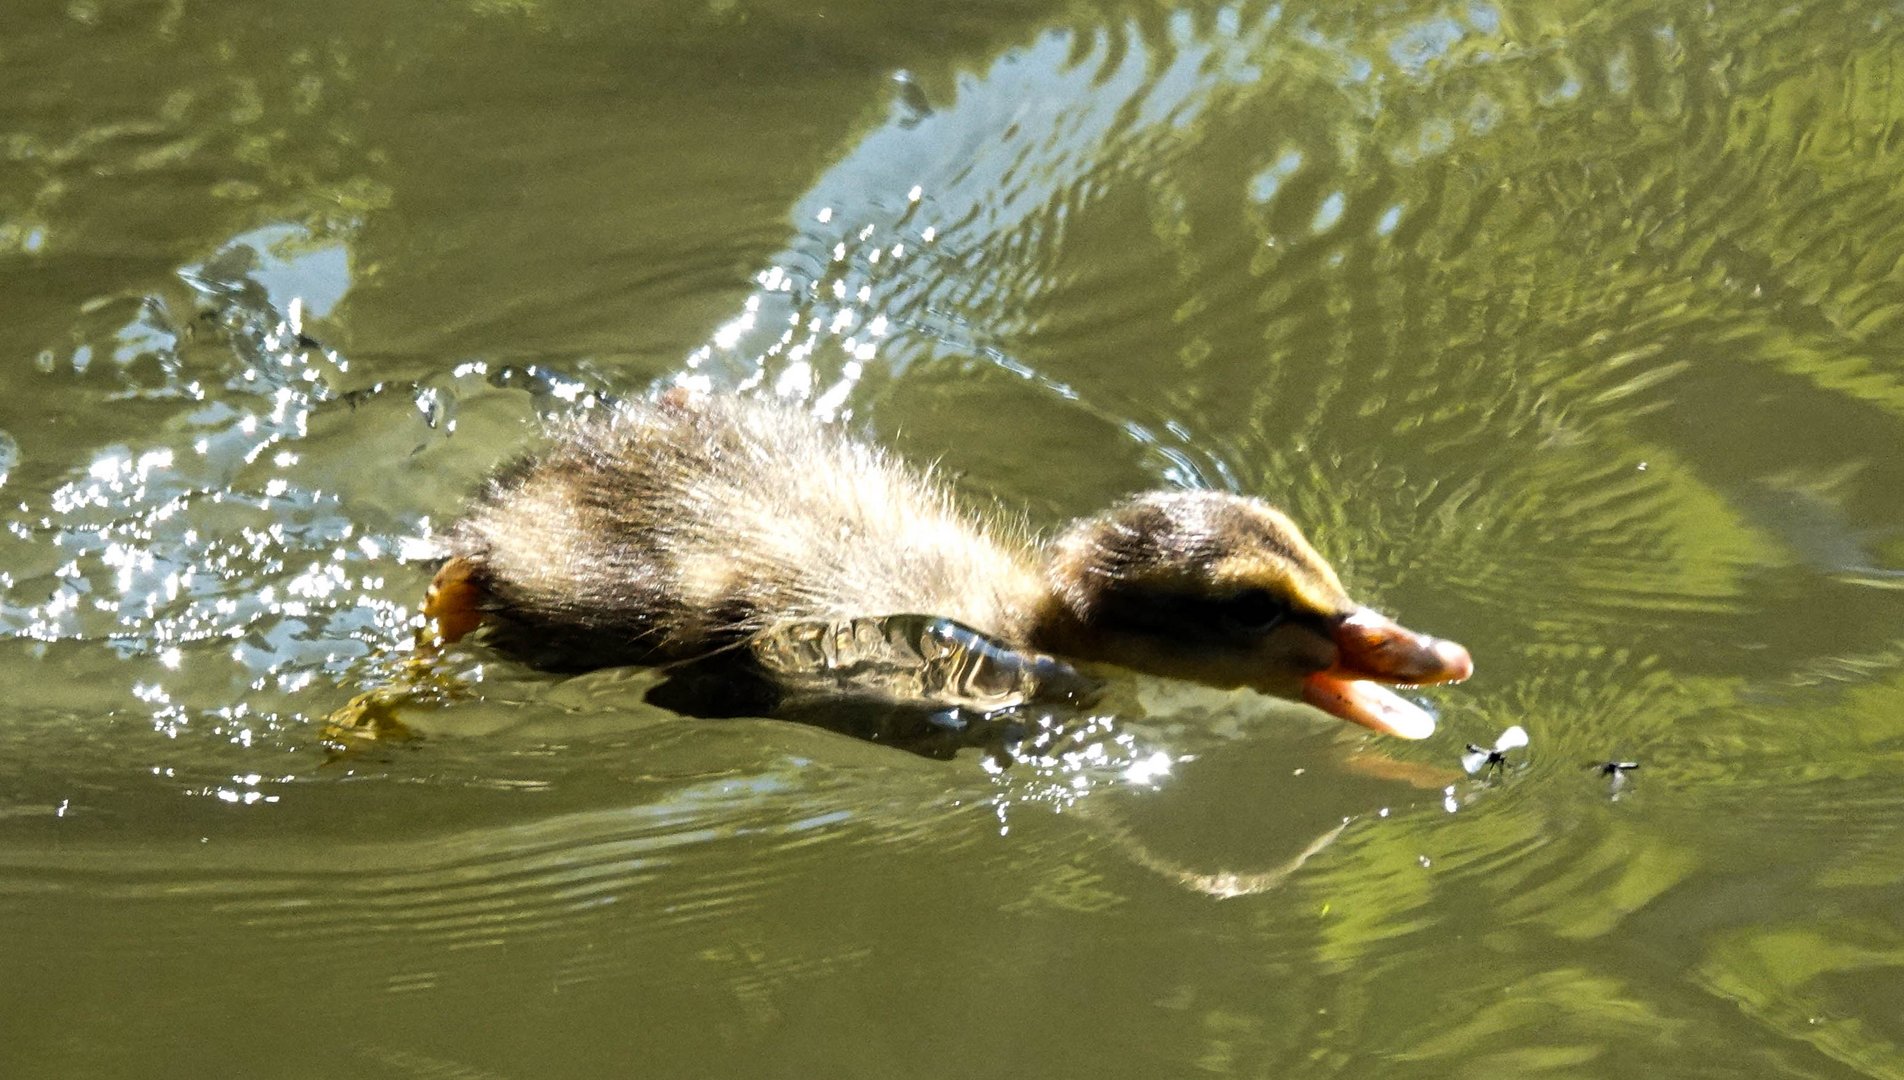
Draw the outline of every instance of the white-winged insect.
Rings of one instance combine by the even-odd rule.
[[[1529,743],[1528,733],[1521,726],[1515,725],[1505,730],[1496,740],[1492,748],[1469,743],[1462,757],[1462,765],[1465,771],[1471,775],[1490,770],[1497,773],[1503,771],[1507,763],[1507,751],[1526,747]]]
[[[1641,767],[1640,763],[1635,761],[1616,760],[1589,763],[1588,769],[1596,771],[1602,776],[1609,778],[1609,793],[1616,797],[1626,785],[1628,778],[1628,773]]]

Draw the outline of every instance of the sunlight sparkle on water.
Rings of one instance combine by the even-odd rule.
[[[1128,766],[1123,775],[1125,779],[1132,783],[1150,785],[1154,786],[1161,777],[1169,773],[1172,765],[1170,756],[1160,750]]]
[[[1327,196],[1317,211],[1311,225],[1312,232],[1320,233],[1326,231],[1338,223],[1346,206],[1346,199],[1342,192],[1338,191]]]
[[[261,803],[269,804],[278,802],[280,797],[257,790],[259,784],[266,779],[260,774],[231,775],[230,780],[237,787],[220,787],[200,789],[189,794],[208,795],[228,803],[249,806]]]

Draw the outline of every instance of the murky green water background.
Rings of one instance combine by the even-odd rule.
[[[630,5],[574,0],[298,5],[76,0],[11,5],[0,25],[0,1073],[10,1077],[1075,1076],[1904,1076],[1904,12],[1890,4],[781,4]],[[1425,745],[1365,739],[1290,708],[1142,683],[1063,757],[993,775],[971,756],[940,763],[784,722],[688,723],[643,706],[627,673],[559,681],[468,655],[480,699],[429,718],[424,740],[324,766],[320,718],[384,671],[430,572],[399,545],[453,515],[460,491],[572,399],[684,380],[800,396],[1050,524],[1140,486],[1206,484],[1272,497],[1303,521],[1358,594],[1472,648],[1481,674],[1435,697],[1443,732]],[[1516,722],[1534,733],[1525,765],[1491,785],[1449,775],[1461,747]],[[1645,763],[1618,799],[1582,764],[1617,753]]]

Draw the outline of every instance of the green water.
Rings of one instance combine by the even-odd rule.
[[[1904,1077],[1904,11],[1883,4],[829,4],[483,0],[305,5],[77,0],[13,5],[0,24],[0,1074],[9,1077],[1652,1077]],[[473,481],[576,400],[683,381],[801,399],[1048,526],[1140,487],[1206,485],[1270,497],[1302,522],[1357,596],[1473,650],[1478,677],[1430,696],[1443,731],[1420,745],[1373,739],[1296,709],[1134,679],[1052,756],[995,774],[973,755],[937,762],[794,723],[684,721],[642,704],[635,673],[552,679],[474,652],[456,661],[473,697],[420,723],[424,738],[325,765],[322,717],[385,673],[430,574],[399,542],[441,527]],[[1533,744],[1499,780],[1460,776],[1460,747],[1521,723]],[[1618,797],[1584,765],[1616,754],[1643,764]]]

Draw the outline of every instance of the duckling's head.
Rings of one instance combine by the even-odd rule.
[[[1046,571],[1049,596],[1035,618],[1031,636],[1036,646],[1066,655],[1226,688],[1247,687],[1279,697],[1303,700],[1331,714],[1391,734],[1420,739],[1434,731],[1431,716],[1377,683],[1416,685],[1460,681],[1472,673],[1472,660],[1461,645],[1415,633],[1350,599],[1334,572],[1285,514],[1258,500],[1216,492],[1154,492],[1132,498],[1096,517],[1081,520],[1052,542]]]

